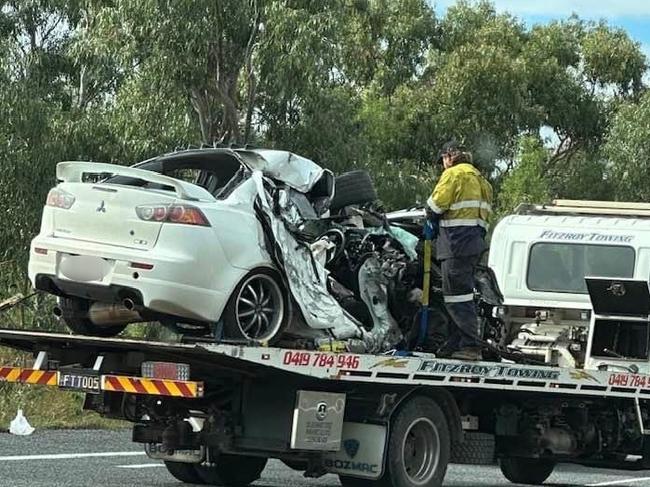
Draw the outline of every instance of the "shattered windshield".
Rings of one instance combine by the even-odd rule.
[[[572,244],[566,243],[545,243],[535,243],[531,248],[527,276],[527,286],[530,290],[567,293],[587,294],[585,276],[609,277],[633,277],[635,258],[635,252],[633,248],[625,246]]]

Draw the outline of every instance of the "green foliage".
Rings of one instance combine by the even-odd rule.
[[[510,213],[521,203],[532,203],[541,204],[549,201],[551,196],[551,189],[548,181],[544,176],[544,168],[549,156],[548,150],[543,147],[542,142],[538,137],[524,136],[519,140],[518,155],[519,163],[503,180],[498,198],[498,215],[502,216]]]
[[[650,176],[650,93],[646,92],[640,99],[638,103],[625,103],[619,110],[613,120],[611,129],[604,147],[604,151],[610,162],[610,176],[612,184],[615,190],[614,195],[616,199],[630,201],[642,201],[647,202],[650,198],[650,188],[645,183]]]

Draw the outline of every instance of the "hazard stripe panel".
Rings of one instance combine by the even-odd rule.
[[[102,389],[108,391],[123,392],[139,394],[146,394],[188,398],[196,398],[203,397],[203,383],[201,382],[170,380],[155,379],[125,376],[105,375],[102,378]]]
[[[0,381],[20,383],[35,384],[52,386],[56,386],[58,384],[56,371],[47,371],[35,369],[30,369],[15,367],[0,367]]]
[[[155,379],[126,376],[110,375],[102,375],[101,380],[101,389],[105,391],[124,392],[130,393],[188,398],[201,398],[204,394],[204,387],[203,382]],[[58,371],[52,371],[14,367],[0,367],[0,382],[8,382],[54,386],[58,386]]]

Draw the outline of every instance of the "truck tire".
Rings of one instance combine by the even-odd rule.
[[[495,464],[495,442],[494,435],[478,432],[465,432],[463,442],[456,445],[452,450],[451,463],[473,465],[490,465]]]
[[[209,464],[195,465],[196,471],[202,483],[227,487],[244,487],[259,479],[267,463],[267,459],[262,457],[256,457],[240,455],[222,454],[217,454],[215,463]]]
[[[224,332],[227,339],[242,340],[272,344],[278,341],[290,321],[291,313],[287,291],[278,273],[270,269],[256,269],[245,276],[236,287],[231,295],[223,313]]]
[[[385,473],[383,480],[394,487],[441,487],[445,475],[450,456],[450,433],[448,423],[445,415],[436,402],[426,397],[416,396],[407,401],[395,414],[391,421],[391,425]]]
[[[93,323],[90,319],[80,316],[87,312],[90,304],[84,300],[60,297],[58,301],[59,308],[61,309],[61,318],[69,329],[76,334],[99,337],[112,337],[118,335],[126,328],[127,324],[119,325],[100,326]]]
[[[176,479],[182,482],[192,484],[204,484],[196,469],[196,465],[191,463],[186,463],[169,461],[165,461],[164,463],[169,473]]]
[[[510,482],[518,484],[540,485],[550,476],[554,469],[556,463],[550,460],[532,458],[510,457],[508,458],[501,458],[499,462],[500,468],[503,474]]]
[[[335,178],[335,192],[330,204],[330,210],[335,211],[350,205],[369,203],[378,199],[377,193],[369,173],[364,170],[355,170],[340,175]]]

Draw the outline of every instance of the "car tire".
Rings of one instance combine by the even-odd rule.
[[[191,463],[186,463],[170,461],[165,461],[164,463],[169,473],[176,479],[182,482],[190,484],[204,484],[204,482],[197,472],[196,465]]]
[[[388,451],[385,472],[382,480],[395,487],[437,487],[441,486],[449,463],[451,444],[448,422],[443,412],[436,402],[429,398],[421,396],[410,398],[392,419],[388,446]]]
[[[210,464],[194,465],[196,472],[203,483],[210,485],[217,485],[227,487],[244,487],[259,479],[267,463],[267,458],[240,455],[222,454],[218,454],[214,463]]]
[[[68,328],[76,334],[99,337],[112,337],[118,335],[126,328],[127,324],[117,325],[100,326],[95,324],[89,319],[83,316],[87,313],[89,306],[88,301],[61,297],[58,301],[59,307],[61,311],[61,318]]]
[[[510,457],[500,459],[499,464],[502,472],[506,479],[513,483],[519,484],[540,485],[551,475],[556,464],[551,460],[532,458]]]
[[[370,175],[366,170],[356,170],[339,175],[335,179],[335,192],[330,205],[330,211],[336,211],[350,205],[369,203],[379,199]]]
[[[259,269],[251,272],[241,280],[233,292],[222,314],[225,339],[244,340],[272,344],[278,341],[290,320],[290,307],[287,291],[278,273],[270,269]]]

